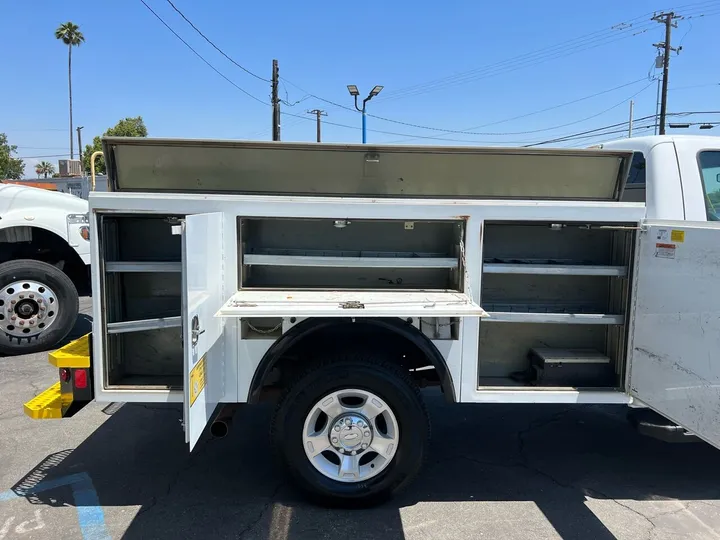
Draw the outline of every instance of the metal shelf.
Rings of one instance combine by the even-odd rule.
[[[517,274],[550,275],[577,276],[595,276],[624,277],[628,275],[628,268],[624,266],[579,265],[553,264],[506,264],[487,263],[483,265],[483,273],[490,274]]]
[[[505,312],[489,311],[488,316],[483,322],[512,323],[566,324],[607,325],[623,325],[625,321],[624,315],[601,314],[579,313],[543,313]]]
[[[132,332],[139,332],[166,328],[181,327],[181,316],[170,317],[130,321],[111,323],[107,323],[107,328],[108,334],[118,334]]]
[[[170,262],[105,262],[105,268],[106,272],[115,272],[138,273],[142,272],[149,273],[180,273],[183,265],[179,262]]]
[[[344,267],[367,268],[419,268],[442,269],[454,269],[458,267],[458,260],[454,258],[428,257],[367,257],[278,255],[246,254],[243,258],[243,264],[247,265],[262,266],[305,267],[321,267],[340,268]]]

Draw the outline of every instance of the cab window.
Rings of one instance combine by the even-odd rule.
[[[625,187],[620,200],[624,202],[646,202],[646,160],[642,152],[635,151],[633,155]]]
[[[707,216],[708,221],[720,221],[720,151],[717,150],[713,151],[704,151],[699,153],[699,163],[703,182],[704,194]]]

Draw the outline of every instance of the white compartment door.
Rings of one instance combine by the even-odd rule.
[[[223,294],[224,263],[223,244],[223,213],[218,213],[187,215],[183,227],[183,328],[184,362],[184,422],[186,438],[191,450],[197,442],[223,395],[224,389],[224,321],[214,316],[224,301]]]
[[[647,232],[641,232],[637,254],[634,299],[634,315],[631,327],[628,388],[630,393],[653,409],[716,447],[720,447],[720,224],[685,222],[649,222]]]
[[[266,317],[270,316],[345,317],[406,317],[410,316],[427,317],[460,317],[465,316],[486,317],[487,313],[467,295],[456,291],[384,291],[362,290],[326,291],[288,290],[240,290],[229,299],[217,313],[217,317]]]

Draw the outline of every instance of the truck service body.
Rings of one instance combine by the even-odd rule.
[[[282,462],[300,487],[323,503],[372,504],[406,486],[418,472],[427,450],[429,424],[418,386],[435,385],[454,403],[512,403],[623,404],[653,410],[671,423],[717,447],[720,443],[720,368],[715,360],[720,346],[720,223],[713,222],[720,195],[720,142],[714,138],[656,137],[614,142],[592,150],[417,147],[107,138],[103,146],[109,173],[109,193],[91,193],[93,335],[49,355],[62,380],[24,407],[33,418],[70,416],[92,399],[103,402],[182,402],[183,426],[191,450],[211,422],[220,435],[232,405],[273,399],[279,403],[271,431]],[[642,158],[645,194],[627,191],[637,171]]]

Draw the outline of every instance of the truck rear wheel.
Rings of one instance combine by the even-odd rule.
[[[274,418],[272,435],[275,448],[287,470],[298,486],[319,503],[328,506],[369,506],[381,503],[409,484],[419,472],[425,457],[430,433],[429,419],[419,390],[405,373],[396,365],[375,359],[368,353],[341,353],[296,380],[279,404]]]
[[[79,300],[77,291],[71,280],[59,269],[49,264],[33,260],[15,260],[0,264],[0,355],[14,355],[32,353],[48,350],[59,344],[71,331],[77,319],[79,308]]]

